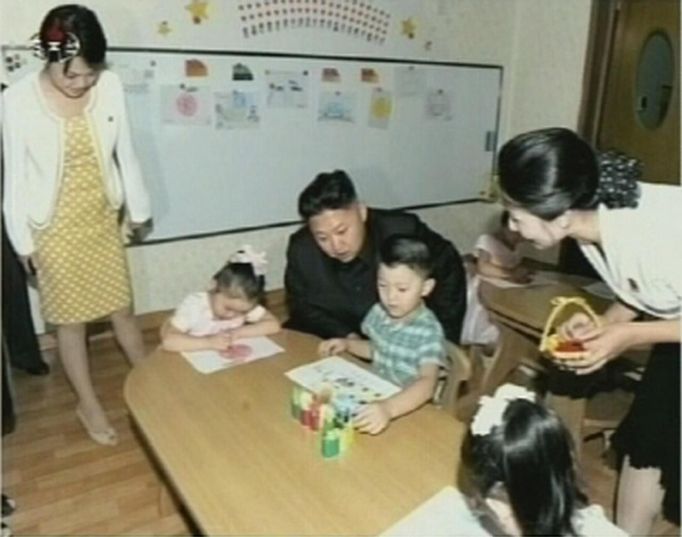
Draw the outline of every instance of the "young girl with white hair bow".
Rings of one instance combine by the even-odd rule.
[[[607,520],[600,506],[590,505],[578,482],[570,433],[553,411],[536,402],[534,393],[520,386],[505,384],[498,389],[493,396],[483,396],[462,447],[462,482],[471,488],[470,495],[472,508],[489,534],[518,536],[541,535],[599,537],[625,537],[625,533]]]
[[[162,345],[166,350],[177,351],[215,350],[229,357],[234,342],[240,338],[269,335],[278,332],[280,328],[280,324],[273,314],[261,305],[264,293],[266,260],[265,253],[256,251],[249,245],[245,245],[232,255],[226,264],[214,275],[211,288],[207,291],[193,293],[186,297],[169,320],[161,328]]]

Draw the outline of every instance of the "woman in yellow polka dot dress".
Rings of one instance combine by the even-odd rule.
[[[121,83],[115,75],[105,69],[106,39],[95,13],[80,5],[64,5],[52,9],[43,20],[35,50],[47,60],[43,71],[28,75],[9,88],[4,95],[5,198],[4,203],[8,234],[26,269],[36,272],[44,319],[56,326],[59,352],[64,369],[78,397],[76,415],[92,439],[101,444],[114,445],[118,439],[95,392],[90,374],[86,342],[86,323],[110,316],[117,339],[133,365],[144,356],[143,339],[131,310],[132,297],[126,258],[119,228],[119,215],[125,203],[131,222],[141,224],[150,218],[149,202],[132,145]]]

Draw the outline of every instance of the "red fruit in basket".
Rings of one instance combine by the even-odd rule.
[[[571,353],[576,352],[584,352],[585,349],[581,341],[574,340],[567,340],[565,341],[560,341],[554,350],[554,352],[560,352],[564,353],[567,352]]]

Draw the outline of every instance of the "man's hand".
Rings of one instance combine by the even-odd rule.
[[[318,348],[318,354],[323,357],[329,356],[343,352],[347,351],[349,344],[345,338],[333,338],[321,342]]]
[[[387,428],[391,420],[391,416],[388,408],[385,402],[375,402],[363,406],[354,418],[353,423],[356,428],[361,432],[375,435],[380,433]]]
[[[20,255],[18,257],[21,264],[23,268],[27,275],[35,275],[36,272],[34,260],[32,255]]]

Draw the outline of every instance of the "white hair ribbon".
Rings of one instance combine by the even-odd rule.
[[[509,403],[514,400],[519,399],[524,399],[535,403],[536,398],[535,394],[529,390],[523,387],[511,384],[504,384],[498,388],[493,396],[484,396],[480,398],[479,404],[479,408],[471,424],[471,431],[473,435],[483,436],[489,434],[494,427],[502,425],[503,421],[503,415]]]
[[[44,45],[39,34],[35,34],[31,39],[31,48],[34,56],[44,61],[53,58],[58,62],[62,63],[75,57],[79,54],[81,46],[78,38],[73,32],[66,32],[61,40],[52,39],[48,39]]]
[[[256,276],[265,276],[267,261],[265,252],[259,252],[254,250],[252,246],[247,244],[242,246],[241,248],[230,257],[229,262],[236,263],[244,263],[251,264]]]

